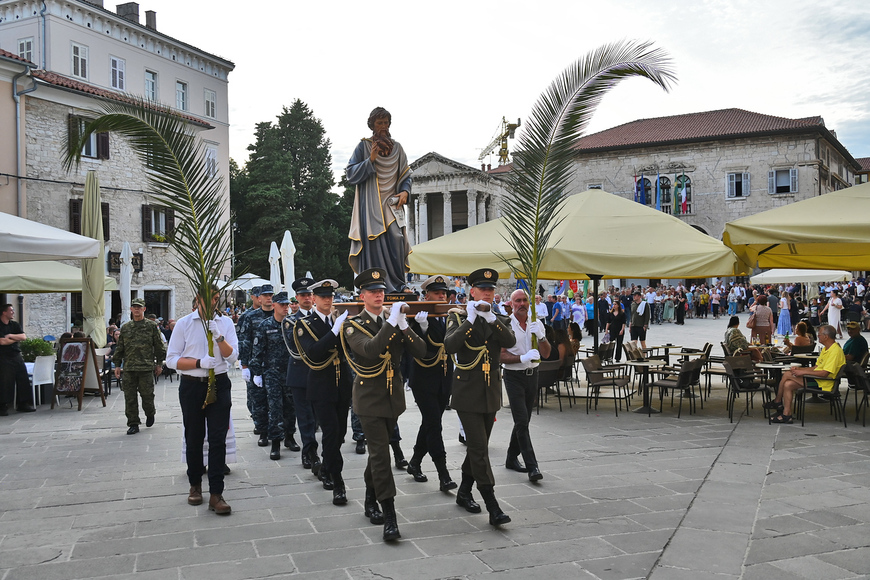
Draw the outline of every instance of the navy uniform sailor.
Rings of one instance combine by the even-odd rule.
[[[373,523],[384,521],[384,539],[389,541],[400,537],[396,519],[394,500],[396,490],[391,468],[390,440],[399,416],[405,409],[405,404],[401,360],[405,350],[413,357],[425,357],[426,347],[424,341],[409,328],[405,314],[401,312],[402,302],[394,303],[386,320],[382,314],[386,275],[385,269],[373,268],[362,272],[355,278],[354,285],[360,289],[360,298],[364,304],[364,311],[344,323],[341,335],[346,350],[353,358],[351,366],[356,373],[353,389],[353,407],[361,422],[369,446],[369,455],[364,475],[366,486],[365,513]],[[383,508],[383,517],[378,509],[377,501]]]
[[[453,379],[451,407],[455,409],[464,428],[467,445],[465,459],[462,465],[462,478],[455,502],[475,514],[481,510],[471,495],[472,485],[475,481],[488,509],[490,525],[499,525],[510,522],[510,517],[502,513],[494,494],[494,478],[490,463],[488,444],[496,413],[501,405],[501,381],[499,366],[501,349],[514,347],[516,339],[508,318],[494,313],[489,306],[492,302],[498,274],[495,270],[484,268],[473,272],[467,277],[471,287],[471,300],[460,309],[453,309],[449,315],[444,343],[447,352],[455,355],[456,368]]]
[[[253,311],[245,319],[239,321],[238,335],[239,345],[239,361],[242,368],[242,374],[247,384],[248,403],[255,429],[259,434],[258,445],[263,447],[269,445],[268,428],[268,402],[266,390],[254,384],[252,372],[249,368],[255,331],[260,323],[273,315],[272,299],[274,291],[271,285],[264,285],[259,288],[258,298],[261,306]]]
[[[332,307],[337,281],[326,279],[313,284],[308,288],[313,292],[315,308],[310,315],[296,323],[294,333],[296,347],[310,371],[308,376],[307,397],[313,406],[322,431],[323,459],[320,474],[325,488],[333,487],[333,504],[338,505],[347,504],[346,489],[342,475],[343,463],[340,446],[346,434],[353,383],[353,377],[339,337],[342,325],[347,317],[347,311],[335,317]]]

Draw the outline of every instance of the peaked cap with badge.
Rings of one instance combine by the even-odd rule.
[[[386,289],[387,273],[385,269],[379,268],[370,268],[360,273],[354,280],[354,285],[361,290],[373,290]]]
[[[313,292],[315,296],[333,296],[339,284],[334,280],[330,279],[325,279],[312,284],[308,289]]]
[[[468,280],[472,287],[485,288],[495,288],[499,277],[498,272],[490,268],[482,268],[470,273],[468,277]]]
[[[436,291],[448,291],[447,281],[446,277],[439,275],[435,275],[428,278],[422,283],[420,287],[423,292]]]
[[[304,277],[296,280],[291,284],[292,288],[297,294],[302,293],[310,293],[311,291],[310,286],[316,282],[312,278]]]

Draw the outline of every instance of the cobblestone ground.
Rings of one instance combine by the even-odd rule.
[[[187,482],[181,459],[181,419],[175,383],[161,378],[157,390],[157,424],[127,437],[122,394],[115,388],[105,408],[89,397],[83,410],[42,405],[37,412],[0,418],[0,578],[40,580],[94,578],[178,579],[315,578],[319,580],[387,578],[424,580],[441,578],[654,579],[870,579],[870,430],[854,422],[854,406],[847,429],[832,419],[826,405],[810,405],[806,425],[770,426],[758,407],[728,423],[723,385],[714,378],[712,395],[693,416],[665,402],[663,414],[650,416],[622,411],[617,418],[609,399],[587,415],[583,398],[571,408],[551,397],[532,421],[532,436],[545,478],[537,485],[503,466],[511,422],[509,412],[500,412],[490,447],[501,505],[514,521],[500,529],[490,528],[485,514],[470,514],[455,505],[453,493],[439,493],[434,467],[428,459],[422,464],[431,481],[422,484],[396,469],[401,540],[388,546],[362,513],[364,456],[355,454],[350,438],[344,447],[349,504],[333,507],[329,493],[300,465],[299,454],[283,450],[281,461],[269,461],[267,448],[258,448],[246,410],[241,377],[235,374],[233,412],[240,454],[224,493],[234,512],[226,518],[186,504]],[[652,327],[649,344],[668,342],[700,347],[706,340],[718,345],[725,330],[725,319]],[[464,448],[457,440],[456,413],[446,412],[444,424],[449,466],[457,479]],[[419,416],[408,392],[409,410],[399,419],[409,456]]]

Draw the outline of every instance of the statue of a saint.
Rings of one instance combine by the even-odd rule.
[[[406,274],[410,270],[407,257],[411,250],[406,232],[405,205],[408,201],[411,187],[411,170],[405,153],[401,145],[390,137],[391,114],[385,109],[377,106],[371,113],[368,120],[368,126],[373,132],[372,138],[363,138],[356,148],[349,162],[346,172],[348,182],[356,187],[354,205],[349,234],[351,245],[348,261],[355,274],[373,268],[383,268],[387,271],[386,292],[395,292],[406,283]]]

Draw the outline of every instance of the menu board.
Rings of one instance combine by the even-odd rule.
[[[58,359],[54,392],[54,396],[75,396],[78,401],[78,410],[81,410],[83,395],[87,392],[100,395],[105,406],[105,397],[99,375],[100,370],[97,361],[93,342],[88,338],[71,338],[67,339],[61,339],[58,351]],[[52,397],[52,408],[54,408],[56,397]]]

